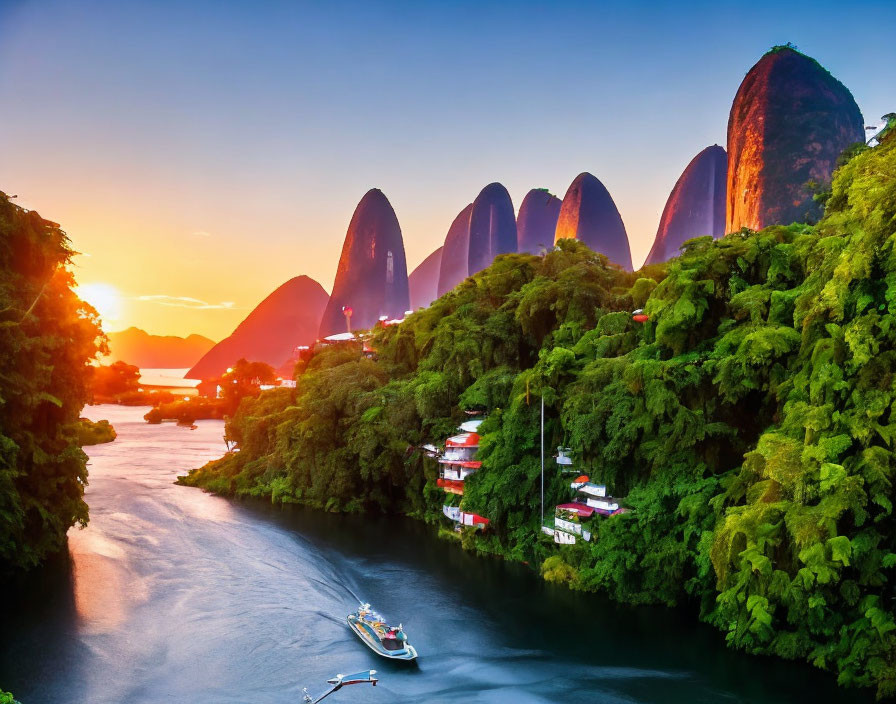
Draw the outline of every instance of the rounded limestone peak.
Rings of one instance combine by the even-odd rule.
[[[727,173],[727,153],[720,145],[714,145],[704,149],[691,160],[676,183],[665,205],[653,245],[644,264],[660,263],[677,256],[683,243],[691,238],[708,235],[718,238],[725,234],[726,185]]]
[[[453,220],[446,235],[441,256],[437,293],[439,298],[469,276],[468,262],[469,246],[470,220],[473,204],[469,203]]]
[[[517,252],[517,232],[515,212],[511,198],[506,188],[501,183],[492,183],[483,188],[473,203],[470,217],[468,263],[468,275],[472,275],[491,265],[496,255]]]
[[[427,307],[438,298],[438,289],[439,277],[443,247],[439,247],[422,261],[411,273],[408,278],[410,302],[410,310],[416,310],[422,307]]]
[[[577,176],[569,187],[562,202],[555,232],[555,242],[565,238],[582,240],[592,250],[604,254],[612,262],[630,271],[632,266],[630,247],[624,224],[613,200],[605,186],[592,174],[584,172]]]
[[[382,191],[374,188],[367,192],[357,206],[349,224],[337,270],[332,293],[321,321],[319,336],[323,337],[347,330],[343,307],[351,307],[353,311],[351,329],[371,328],[383,314],[391,318],[401,318],[409,306],[409,294],[406,261],[402,235],[398,220],[389,201]]]
[[[544,249],[549,249],[554,241],[554,235],[561,207],[562,201],[546,189],[538,188],[529,191],[524,198],[520,207],[517,219],[517,251],[537,254]]]
[[[769,225],[816,221],[821,215],[821,206],[813,200],[807,182],[829,183],[838,155],[851,144],[864,141],[863,118],[850,91],[816,61],[788,46],[774,47],[750,69],[740,86],[733,101],[728,124],[728,156],[726,232],[732,232],[744,227],[759,229]]]

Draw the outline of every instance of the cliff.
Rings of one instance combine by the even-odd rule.
[[[408,277],[410,308],[412,310],[427,306],[438,297],[438,284],[443,247],[439,247],[418,265]]]
[[[632,264],[629,243],[624,224],[612,198],[605,186],[592,174],[585,172],[576,177],[566,192],[561,207],[555,232],[555,242],[567,238],[580,240],[593,250],[607,256],[610,261],[628,270],[632,270]]]
[[[806,185],[810,180],[822,185],[829,182],[838,157],[845,148],[856,142],[864,142],[863,118],[850,92],[816,61],[788,47],[777,47],[761,58],[746,75],[734,98],[728,122],[728,154],[726,232],[732,232],[744,227],[759,229],[768,225],[816,221],[822,214],[821,206],[812,200],[812,193]]]
[[[276,368],[292,356],[295,346],[312,344],[315,340],[323,311],[328,299],[327,293],[318,282],[306,276],[298,276],[286,282],[263,300],[239,325],[232,334],[210,349],[184,377],[195,379],[209,379],[218,377],[241,358],[265,362]]]
[[[437,293],[439,297],[451,290],[468,276],[469,232],[470,217],[473,206],[471,202],[454,219],[448,230],[442,250]]]
[[[660,263],[678,255],[681,245],[688,239],[704,235],[719,237],[725,234],[727,155],[722,147],[714,145],[701,151],[688,165],[674,186],[663,211],[654,243],[644,264]]]
[[[371,189],[362,198],[355,210],[347,230],[331,296],[320,324],[319,336],[323,337],[347,330],[343,307],[347,306],[353,309],[351,329],[364,329],[372,327],[382,315],[401,318],[409,306],[408,278],[402,234],[395,212],[385,195],[378,189]]]
[[[515,252],[517,245],[517,234],[515,214],[511,198],[505,187],[499,183],[493,183],[483,188],[473,203],[470,219],[469,250],[468,255],[468,275],[473,274],[491,265],[495,257],[500,254]]]
[[[524,198],[520,207],[517,219],[517,251],[538,254],[544,249],[552,246],[557,223],[560,212],[562,201],[545,189],[531,189]]]

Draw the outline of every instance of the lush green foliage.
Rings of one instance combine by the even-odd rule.
[[[78,433],[78,442],[81,447],[112,442],[118,436],[115,430],[108,420],[102,420],[94,422],[86,418],[81,418]]]
[[[181,397],[169,401],[161,402],[144,415],[144,419],[150,424],[158,424],[164,421],[175,421],[182,425],[190,425],[199,419],[225,419],[225,406],[221,400],[202,397]]]
[[[896,139],[873,149],[857,150],[837,173],[818,226],[794,225],[691,241],[680,258],[634,275],[612,268],[577,242],[566,241],[544,257],[507,255],[401,325],[374,333],[377,361],[365,359],[354,348],[332,349],[314,357],[298,376],[298,388],[244,401],[227,430],[242,450],[192,472],[186,483],[339,510],[379,508],[435,518],[445,495],[434,487],[435,465],[412,448],[452,432],[463,406],[486,405],[492,413],[481,429],[483,469],[467,479],[463,506],[492,519],[489,535],[463,535],[465,545],[519,559],[540,560],[544,577],[634,603],[695,603],[702,618],[722,629],[733,647],[807,660],[837,673],[842,684],[876,686],[881,695],[896,694],[896,536],[892,487],[896,464]],[[593,543],[557,548],[539,535],[539,399],[546,401],[548,446],[571,446],[581,468],[621,497],[633,511],[595,522]],[[545,482],[548,505],[569,498],[568,481],[551,470]],[[651,318],[644,326],[632,321],[630,310],[643,306]]]
[[[250,362],[242,358],[219,379],[209,382],[220,389],[219,398],[189,397],[162,399],[143,417],[150,423],[156,424],[166,420],[175,420],[181,424],[190,424],[199,419],[223,419],[234,413],[244,397],[255,398],[261,393],[260,385],[273,383],[277,379],[276,371],[269,365],[263,362]]]
[[[260,394],[260,385],[272,384],[276,381],[277,373],[271,366],[263,362],[250,362],[245,359],[240,359],[217,380],[217,384],[221,389],[220,395],[227,415],[233,414],[243,398],[250,396],[254,397]]]
[[[87,396],[88,363],[96,354],[100,335],[95,312],[72,293],[73,277],[67,266],[72,254],[65,236],[58,226],[10,203],[5,194],[0,194],[0,572],[34,566],[48,553],[60,549],[70,525],[87,522],[87,507],[82,498],[87,476],[86,458],[79,446],[79,415]]]
[[[15,700],[12,694],[4,691],[0,690],[0,704],[19,704],[19,701]]]

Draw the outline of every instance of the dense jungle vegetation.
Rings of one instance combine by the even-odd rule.
[[[49,553],[57,551],[64,545],[66,532],[73,524],[87,524],[87,507],[82,498],[87,477],[86,458],[79,445],[80,412],[88,396],[88,364],[103,343],[95,311],[73,294],[74,279],[68,266],[73,252],[59,226],[11,203],[6,194],[0,193],[0,576],[37,565]]]
[[[374,332],[375,361],[353,348],[328,349],[299,366],[297,390],[275,390],[244,401],[226,431],[241,450],[194,471],[182,481],[226,494],[270,496],[274,502],[299,502],[330,510],[384,509],[436,520],[446,495],[435,487],[436,465],[413,448],[446,437],[462,419],[462,407],[486,406],[491,414],[481,430],[483,469],[467,480],[463,506],[492,519],[490,533],[463,535],[467,547],[540,563],[546,578],[565,580],[574,588],[605,591],[623,603],[694,604],[702,618],[724,632],[731,647],[803,660],[837,673],[841,684],[876,687],[880,696],[896,695],[896,520],[893,516],[896,419],[896,139],[858,152],[836,172],[820,223],[784,226],[691,240],[680,257],[664,265],[623,273],[576,241],[565,241],[544,257],[508,254],[399,326]],[[595,541],[559,548],[539,534],[539,403],[546,402],[548,448],[569,445],[582,469],[633,510],[599,522]],[[569,498],[569,483],[552,468],[546,483],[548,506]],[[651,319],[644,325],[633,322],[630,311],[643,306]]]

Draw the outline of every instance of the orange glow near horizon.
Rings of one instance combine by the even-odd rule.
[[[75,289],[76,295],[89,304],[97,311],[101,319],[103,329],[107,332],[112,332],[122,329],[121,323],[124,315],[124,302],[120,293],[116,287],[106,283],[95,282],[91,283],[78,284]]]

